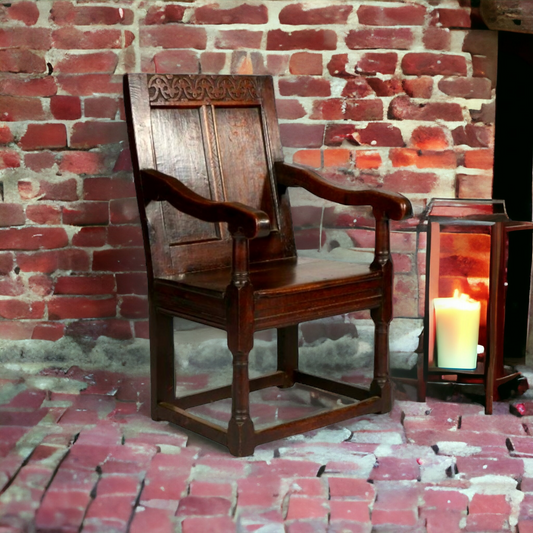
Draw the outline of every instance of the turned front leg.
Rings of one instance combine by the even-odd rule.
[[[248,364],[249,354],[253,346],[253,289],[249,279],[248,258],[248,240],[234,235],[233,246],[233,268],[232,281],[226,291],[228,330],[228,346],[233,356],[232,403],[232,413],[228,428],[228,448],[233,455],[240,456],[252,455],[255,447],[254,441],[255,435],[253,422],[250,416],[249,403],[249,377]]]

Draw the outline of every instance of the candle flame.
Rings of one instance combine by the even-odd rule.
[[[464,293],[460,293],[459,289],[455,289],[453,295],[453,299],[458,299],[465,302],[475,303],[477,301],[475,300],[474,300],[468,295]]]

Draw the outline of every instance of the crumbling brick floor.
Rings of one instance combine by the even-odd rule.
[[[285,439],[257,448],[253,458],[234,458],[220,447],[166,423],[152,422],[148,414],[148,376],[133,377],[105,371],[91,372],[74,367],[67,371],[49,369],[33,375],[6,371],[0,381],[0,533],[168,533],[255,533],[470,532],[533,532],[533,415],[533,402],[525,398],[526,415],[520,418],[509,413],[509,403],[497,403],[494,416],[485,416],[480,404],[444,402],[430,399],[425,403],[397,400],[391,414],[366,416],[290,439]],[[254,415],[259,419],[270,416],[281,418],[308,413],[304,391],[292,391],[292,400],[301,400],[298,408],[289,408],[285,397],[274,391],[265,391],[254,399]],[[215,418],[228,418],[223,404],[205,414]]]

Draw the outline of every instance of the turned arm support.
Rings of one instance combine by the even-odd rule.
[[[145,206],[152,201],[167,201],[181,212],[207,222],[224,222],[228,224],[228,229],[233,236],[239,235],[247,239],[266,236],[270,233],[270,221],[266,213],[238,202],[218,202],[207,199],[199,195],[175,178],[158,171],[150,169],[140,171]]]
[[[376,220],[376,234],[375,257],[371,268],[383,268],[390,263],[390,238],[389,219],[396,220],[401,220],[412,216],[412,207],[410,201],[402,195],[394,192],[375,189],[356,190],[332,184],[311,169],[297,165],[292,165],[281,162],[275,162],[275,167],[278,183],[287,187],[301,187],[321,198],[344,205],[355,206],[371,206]]]

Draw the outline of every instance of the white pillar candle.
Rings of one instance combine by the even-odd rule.
[[[477,365],[477,360],[480,314],[480,302],[470,299],[466,294],[461,294],[456,290],[452,298],[435,298],[433,302],[435,311],[437,356],[438,368],[473,370]]]

